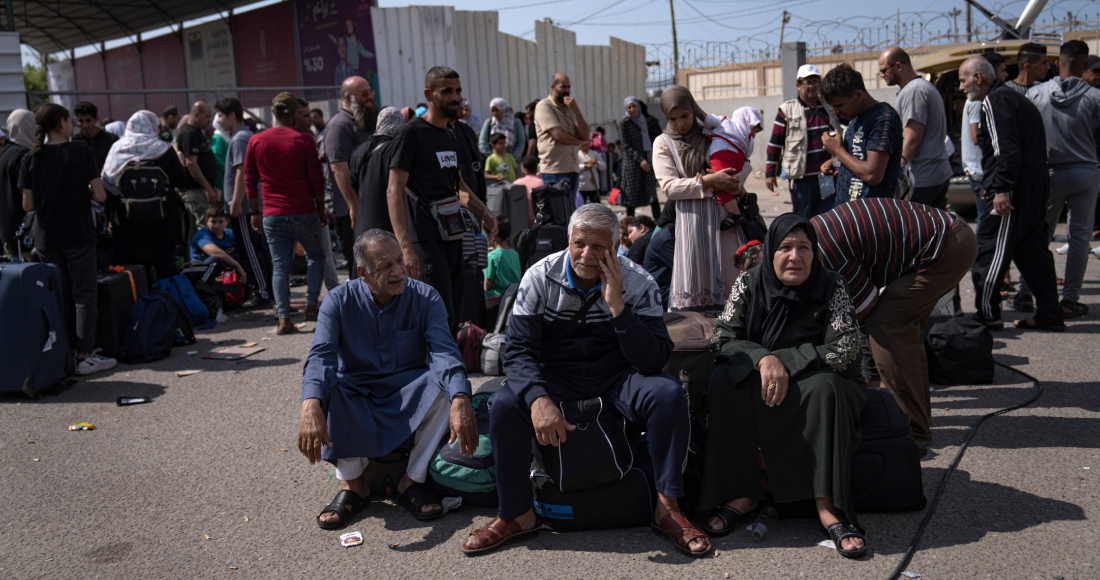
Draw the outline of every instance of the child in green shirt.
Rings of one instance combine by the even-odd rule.
[[[494,153],[487,158],[485,178],[491,181],[487,185],[497,185],[503,182],[513,183],[516,179],[516,163],[511,154],[506,152],[506,136],[500,133],[495,133],[489,138]]]
[[[501,296],[508,286],[521,281],[521,269],[518,253],[510,247],[508,239],[511,233],[510,223],[506,220],[501,220],[498,224],[497,235],[491,241],[493,248],[488,255],[487,266],[484,272],[484,283],[487,297]]]

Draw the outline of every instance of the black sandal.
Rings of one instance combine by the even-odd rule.
[[[440,518],[443,514],[442,501],[426,483],[413,483],[403,492],[395,495],[390,498],[410,512],[412,516],[421,521],[428,521]],[[434,512],[426,513],[422,512],[423,506],[432,504],[439,505],[440,509]]]
[[[1029,295],[1025,295],[1018,293],[1012,297],[1011,301],[1014,309],[1019,312],[1026,313],[1035,312],[1035,305],[1034,298]]]
[[[1089,311],[1089,307],[1086,305],[1068,300],[1061,300],[1060,305],[1063,309],[1063,315],[1065,319],[1075,318],[1088,315]],[[1064,312],[1067,308],[1071,312]]]
[[[1061,332],[1065,331],[1067,327],[1063,324],[1058,325],[1039,323],[1034,317],[1016,321],[1015,328],[1022,330],[1041,330],[1055,332]]]
[[[362,497],[355,493],[349,490],[341,490],[335,497],[332,503],[325,507],[318,517],[317,522],[320,528],[328,530],[332,530],[339,529],[347,525],[352,517],[365,509],[370,505],[371,501],[369,497]],[[335,513],[339,516],[339,520],[335,522],[324,522],[319,519],[321,515],[330,512]],[[349,510],[346,505],[352,505]]]
[[[844,557],[854,559],[862,557],[867,552],[868,544],[863,532],[858,526],[845,522],[840,522],[829,527],[827,530],[823,527],[820,529],[834,542],[837,552]],[[863,548],[856,550],[844,550],[842,547],[842,540],[853,537],[862,539],[864,544]]]
[[[709,536],[716,538],[727,536],[742,524],[752,521],[760,511],[763,503],[758,501],[756,507],[745,515],[724,503],[712,510],[707,519],[711,517],[718,517],[723,523],[724,527],[720,530],[716,530],[707,525],[703,528]]]

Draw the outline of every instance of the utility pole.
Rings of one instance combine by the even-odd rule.
[[[967,42],[972,42],[972,10],[971,6],[968,2],[966,5],[966,24]]]
[[[953,40],[956,44],[959,41],[958,34],[957,18],[962,12],[956,7],[948,14],[953,17]]]
[[[672,31],[673,45],[673,84],[678,84],[678,78],[679,54],[678,47],[678,42],[676,29],[676,25],[673,0],[669,0]]]
[[[781,28],[780,45],[781,47],[784,41],[785,29],[785,24],[790,21],[790,14],[784,9],[781,22]]]

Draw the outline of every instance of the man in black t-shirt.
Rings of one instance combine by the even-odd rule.
[[[177,148],[180,152],[189,175],[187,180],[180,188],[180,193],[192,217],[189,222],[187,246],[198,228],[205,227],[206,212],[210,205],[220,203],[222,194],[220,189],[216,188],[217,162],[204,131],[211,121],[212,113],[210,106],[199,100],[192,107],[187,124],[180,128],[177,138]]]
[[[447,67],[436,66],[426,74],[424,94],[429,102],[428,111],[402,128],[392,143],[387,199],[394,232],[400,244],[408,275],[427,283],[438,291],[446,307],[452,332],[457,330],[462,307],[465,266],[462,260],[462,240],[444,241],[429,210],[429,204],[457,196],[462,204],[481,219],[490,237],[496,234],[497,222],[491,211],[471,191],[459,173],[457,139],[447,122],[458,117],[461,100],[461,83],[457,72]],[[418,202],[404,194],[406,187],[418,197]],[[406,207],[412,208],[412,215],[408,214]]]
[[[71,141],[84,143],[92,148],[98,169],[101,171],[111,147],[119,138],[119,137],[101,129],[98,125],[99,120],[97,107],[92,103],[84,101],[77,104],[74,110],[76,122],[80,129],[80,133],[74,133]]]
[[[535,109],[539,101],[537,100],[528,104],[526,108],[525,130],[528,143],[524,156],[538,156],[537,149],[537,133],[535,129],[534,118]]]

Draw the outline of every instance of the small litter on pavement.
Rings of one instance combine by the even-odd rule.
[[[96,428],[95,426],[89,423],[83,422],[82,422],[69,426],[69,431],[74,431],[95,430]]]
[[[346,533],[339,537],[340,542],[343,547],[351,547],[363,544],[363,537],[361,532],[355,531],[354,532]]]
[[[198,354],[198,351],[190,351],[186,352],[187,356],[192,356]]]
[[[243,347],[233,347],[212,352],[203,356],[204,359],[223,360],[238,360],[253,355],[266,349],[254,347],[250,348]]]
[[[123,395],[118,397],[116,402],[117,406],[123,406],[147,403],[153,402],[151,397],[136,397],[125,395]]]
[[[822,541],[816,544],[816,545],[825,547],[833,550],[837,549],[833,541],[829,540],[822,540]]]
[[[909,578],[920,578],[921,576],[920,574],[915,572],[909,571],[905,571],[900,574]]]
[[[174,374],[178,377],[185,377],[189,376],[203,372],[202,370],[185,370],[181,371],[178,371]]]
[[[255,347],[258,343],[254,341],[243,344],[239,346],[242,348],[248,348]]]

